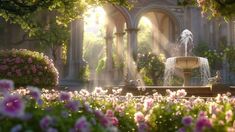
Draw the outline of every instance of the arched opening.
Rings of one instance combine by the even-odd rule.
[[[137,48],[138,56],[137,62],[138,64],[138,71],[145,85],[163,85],[164,67],[164,62],[166,57],[173,56],[175,52],[172,52],[176,46],[175,42],[176,42],[177,27],[178,28],[179,28],[175,22],[173,17],[168,14],[167,13],[160,10],[159,10],[152,9],[145,12],[145,10],[139,17],[139,21],[137,21],[138,29],[139,29],[137,38],[138,40]]]
[[[166,13],[159,10],[152,10],[142,14],[138,23],[139,32],[138,37],[138,51],[142,52],[141,48],[146,47],[149,51],[150,49],[152,50],[148,52],[152,52],[157,55],[162,54],[166,56],[173,56],[172,51],[171,53],[172,45],[174,48],[176,40],[178,28],[179,28],[172,17]]]
[[[85,24],[84,25],[84,59],[88,62],[90,73],[90,80],[94,86],[98,86],[108,84],[119,83],[122,81],[124,72],[125,48],[126,38],[125,28],[126,26],[126,20],[122,15],[117,9],[110,6],[106,6],[102,7],[93,7],[89,9],[84,17]]]

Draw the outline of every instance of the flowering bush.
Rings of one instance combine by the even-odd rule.
[[[114,94],[107,95],[107,90],[103,90],[101,87],[97,88],[91,93],[85,90],[71,92],[67,91],[60,91],[43,89],[40,91],[34,87],[29,87],[25,89],[12,90],[12,88],[2,93],[0,99],[0,131],[49,131],[58,132],[56,131],[83,132],[97,131],[101,132],[136,131],[140,132],[159,131],[175,131],[184,132],[189,131],[201,132],[205,131],[232,132],[235,130],[235,118],[234,114],[235,108],[235,98],[230,96],[229,94],[219,95],[213,98],[207,98],[193,97],[185,98],[186,94],[185,90],[171,91],[167,90],[167,95],[165,96],[155,93],[149,96],[135,97],[130,93],[125,96],[119,96],[120,89],[114,90]]]
[[[41,86],[54,86],[58,84],[58,74],[57,70],[54,66],[53,61],[51,60],[46,56],[42,53],[35,52],[24,49],[16,50],[18,49],[11,49],[13,50],[8,50],[0,51],[0,79],[9,79],[14,80],[16,86],[23,86],[30,85],[43,87]]]

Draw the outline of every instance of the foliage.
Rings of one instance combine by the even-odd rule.
[[[204,55],[208,60],[211,68],[215,70],[218,70],[222,69],[223,59],[224,55],[223,52],[217,52],[217,50],[209,50],[205,52],[204,51]]]
[[[0,16],[4,18],[5,20],[18,25],[29,35],[30,39],[23,38],[22,42],[29,40],[37,40],[43,45],[49,45],[53,48],[51,45],[61,45],[68,40],[69,31],[68,27],[71,22],[75,19],[81,18],[83,14],[86,9],[93,5],[97,5],[110,3],[124,6],[128,6],[128,1],[124,0],[98,0],[100,1],[94,0],[23,0],[25,1],[19,0],[5,0],[0,2]]]
[[[25,85],[39,86],[41,87],[46,86],[48,87],[57,85],[58,83],[58,74],[57,70],[54,66],[53,61],[51,60],[46,56],[42,53],[30,51],[28,50],[22,49],[18,50],[15,49],[11,50],[0,51],[0,72],[1,70],[0,78],[3,79],[10,79],[14,80],[15,84],[18,86],[27,86]]]
[[[78,76],[79,78],[77,79],[83,82],[87,82],[89,79],[90,74],[90,70],[88,64],[87,65],[84,61],[84,64],[80,66],[78,75],[80,76]]]
[[[235,1],[233,0],[178,0],[178,4],[181,5],[195,5],[201,8],[202,10],[202,14],[206,14],[209,18],[216,17],[223,17],[227,20],[228,19],[230,19],[235,16]]]
[[[69,92],[70,91],[45,90],[39,91],[36,87],[31,87],[15,90],[7,84],[10,82],[0,80],[0,87],[1,94],[0,101],[0,116],[1,114],[0,123],[1,123],[0,130],[3,131],[11,131],[15,130],[20,131],[47,131],[51,130],[58,131],[96,131],[103,132],[112,131],[141,131],[143,132],[154,131],[218,131],[222,132],[229,131],[234,131],[235,115],[234,98],[229,95],[230,94],[217,95],[217,97],[209,98],[191,97],[185,98],[187,94],[185,90],[171,91],[166,89],[167,95],[164,96],[155,92],[153,95],[138,97],[134,97],[131,93],[127,93],[126,96],[120,96],[122,89],[113,89],[113,94],[108,94],[107,91],[99,87],[95,88],[91,93],[85,90]],[[13,105],[6,105],[3,103],[10,103]]]
[[[224,59],[226,58],[229,65],[229,70],[233,72],[235,72],[235,68],[234,70],[235,64],[235,48],[232,46],[228,46],[225,44],[220,44],[219,48],[216,50],[210,50],[208,46],[206,44],[202,43],[196,46],[194,50],[194,54],[198,56],[205,57],[208,59],[210,66],[213,70],[220,70],[222,68]]]
[[[106,57],[105,57],[101,59],[100,59],[97,66],[96,71],[97,73],[101,73],[103,70],[104,72],[104,70],[106,66]]]
[[[226,55],[229,66],[229,70],[235,73],[235,47],[231,46],[227,46],[224,50],[225,54]]]
[[[211,69],[216,70],[220,70],[222,67],[223,60],[224,54],[221,50],[210,50],[208,46],[206,46],[208,45],[204,43],[200,43],[195,47],[194,52],[194,54],[198,56],[205,57],[208,59],[209,63]]]
[[[164,59],[165,59],[163,55],[154,55],[154,54],[150,52],[146,54],[138,54],[137,64],[138,70],[139,71],[145,71],[141,73],[145,73],[142,75],[145,76],[146,80],[152,79],[153,85],[161,85],[163,83],[162,80],[164,73]],[[147,76],[149,79],[146,78]],[[150,82],[152,82],[151,81],[147,81]]]

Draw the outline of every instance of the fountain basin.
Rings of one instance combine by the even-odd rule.
[[[175,59],[175,67],[181,69],[181,70],[192,69],[198,68],[200,66],[199,63],[199,59],[198,57],[190,56],[178,56],[180,57],[175,57],[176,61]]]
[[[193,69],[199,68],[199,69],[201,76],[201,81],[205,86],[208,82],[208,78],[210,77],[210,74],[208,60],[205,58],[193,56],[180,56],[176,57],[172,57],[167,59],[165,65],[164,81],[164,85],[167,86],[169,86],[169,83],[175,73],[176,69],[180,69],[182,71],[183,75],[183,77],[184,81],[183,86],[191,86],[190,81]]]

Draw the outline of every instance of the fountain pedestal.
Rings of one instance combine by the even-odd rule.
[[[184,77],[184,81],[183,86],[190,86],[190,81],[192,73],[192,70],[190,69],[184,69],[183,72]]]
[[[199,66],[199,61],[198,57],[188,56],[182,56],[180,57],[176,57],[176,65],[175,63],[176,68],[181,69],[183,72],[184,78],[184,82],[183,86],[190,86],[190,80],[192,72],[192,69],[198,68]]]

